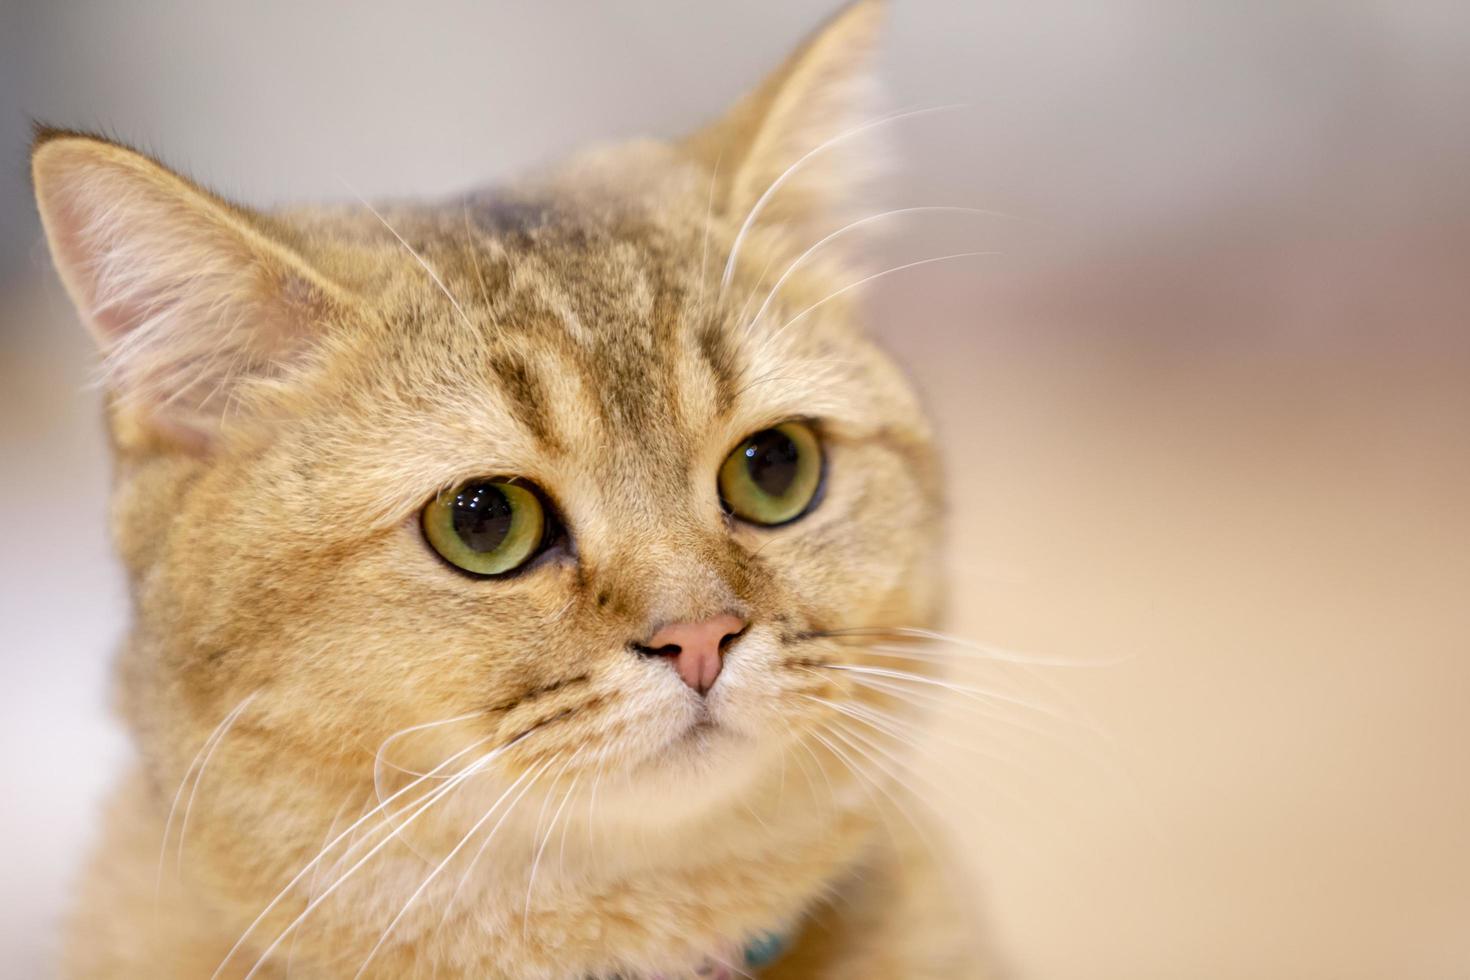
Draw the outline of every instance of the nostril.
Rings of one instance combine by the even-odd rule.
[[[667,644],[657,647],[636,643],[629,644],[633,650],[641,655],[650,657],[665,656],[677,656],[681,651],[681,647],[676,644]]]
[[[725,653],[730,644],[746,631],[747,623],[743,618],[727,613],[706,620],[666,623],[654,630],[645,643],[631,643],[630,648],[644,656],[665,658],[675,669],[680,678],[701,696],[708,693],[721,671]]]

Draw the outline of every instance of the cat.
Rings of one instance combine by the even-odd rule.
[[[854,257],[810,246],[857,204],[873,117],[872,62],[883,5],[865,0],[840,11],[725,116],[689,137],[595,148],[523,181],[442,203],[327,206],[263,213],[227,202],[125,145],[85,133],[39,128],[31,157],[37,204],[59,276],[99,346],[115,470],[112,524],[131,588],[134,623],[118,659],[117,700],[138,754],[111,801],[66,934],[62,971],[67,978],[382,977],[609,978],[735,977],[974,978],[990,975],[971,908],[897,785],[911,701],[861,671],[892,664],[876,646],[934,622],[940,607],[941,480],[930,426],[901,370],[863,334],[853,299]]]

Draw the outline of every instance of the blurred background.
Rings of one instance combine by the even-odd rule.
[[[938,420],[950,465],[955,635],[1093,666],[1015,670],[980,661],[958,673],[1053,704],[1057,713],[945,711],[921,766],[1005,956],[1019,978],[1470,978],[1470,9],[1462,1],[951,3],[898,0],[883,68],[894,106],[965,105],[887,127],[900,162],[886,186],[893,204],[989,207],[1011,217],[895,221],[874,268],[970,247],[1003,255],[913,268],[872,284],[873,327],[914,373]],[[685,131],[731,102],[833,8],[834,0],[694,4],[637,0],[615,4],[63,2],[4,0],[0,20],[0,500],[8,530],[0,570],[0,950],[8,977],[47,976],[56,922],[104,793],[129,751],[107,710],[108,660],[127,619],[125,592],[105,534],[107,463],[89,345],[48,265],[26,182],[27,117],[117,134],[247,203],[450,192],[530,168],[588,140]]]

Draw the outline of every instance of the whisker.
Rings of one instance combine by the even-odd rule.
[[[819,798],[816,783],[812,778],[811,773],[806,761],[800,755],[793,755],[802,772],[808,788],[808,794],[811,800],[815,801]],[[803,745],[802,741],[798,739],[796,744]]]
[[[991,690],[939,679],[908,671],[848,664],[823,663],[816,666],[822,669],[836,670],[869,676],[886,678],[897,682],[923,685],[943,689],[961,696],[980,701],[996,701],[1021,707],[1073,725],[1086,726],[1057,712],[1049,707],[1027,699],[1005,694]]]
[[[886,735],[894,741],[911,749],[919,750],[924,747],[923,743],[912,734],[855,711],[856,705],[846,705],[827,699],[814,696],[805,696],[810,700],[814,701],[864,724]],[[911,768],[911,761],[890,756],[902,769]],[[881,719],[881,715],[876,712],[870,712],[874,716]]]
[[[949,651],[907,650],[879,645],[863,646],[861,649],[875,657],[936,664],[951,667],[972,662],[964,659],[961,655]]]
[[[810,699],[822,704],[887,736],[896,742],[915,750],[922,749],[924,745],[911,735],[901,732],[852,711],[846,706],[824,699],[814,697]],[[922,778],[921,770],[913,769],[911,760],[900,760],[890,752],[875,745],[874,747],[899,766],[900,771],[908,767]],[[913,787],[900,782],[916,799],[919,795]],[[934,784],[926,778],[925,783],[934,789]],[[856,730],[850,730],[850,734],[858,738]],[[945,795],[942,790],[939,795]],[[893,775],[897,782],[898,777]]]
[[[868,706],[859,704],[844,704],[812,695],[803,695],[806,699],[823,705],[868,724],[873,727],[886,733],[897,740],[916,748],[922,747],[916,735],[920,734],[929,735],[926,731],[916,724],[904,722],[900,723],[897,718],[888,718],[881,712]]]
[[[707,264],[709,248],[709,237],[711,228],[713,212],[713,198],[723,154],[722,149],[717,156],[711,174],[707,195],[707,204],[702,236],[702,242],[699,277],[699,292],[695,305],[696,309],[702,307],[707,283]]]
[[[1031,680],[1047,689],[1077,715],[1080,721],[1074,723],[1111,745],[1116,744],[1113,735],[1093,714],[1080,704],[1052,678],[1038,672],[1037,667],[1077,667],[1110,666],[1133,659],[1131,655],[1103,660],[1084,660],[1053,657],[1041,657],[998,648],[927,629],[912,627],[874,627],[820,632],[816,635],[836,639],[890,636],[901,641],[920,641],[958,648],[962,652],[980,654],[979,660],[966,663],[992,663],[1019,668]],[[921,660],[930,656],[940,659],[949,655],[947,651],[910,651],[879,643],[866,648],[878,656]]]
[[[841,639],[849,637],[862,638],[872,636],[923,640],[954,646],[979,654],[986,659],[1025,665],[1067,667],[1103,667],[1114,666],[1134,659],[1131,655],[1096,660],[1032,655],[972,641],[933,630],[914,627],[858,627],[854,628],[821,631],[814,635],[826,638]]]
[[[567,821],[562,824],[562,831],[558,851],[558,877],[565,877],[565,855],[567,836],[573,820],[572,815],[569,811]],[[568,791],[569,798],[574,792],[583,773],[578,773],[573,779]]]
[[[888,751],[876,745],[846,725],[836,723],[827,730],[872,763],[893,783],[903,788],[911,799],[933,807],[929,800],[921,794],[900,774],[907,761],[898,762],[899,772],[894,772],[881,760],[874,757],[861,743],[865,743],[892,762],[897,758]],[[883,781],[878,781],[876,785],[912,826],[920,838],[931,851],[937,860],[943,861],[943,855],[928,832],[908,808],[902,805]]]
[[[466,243],[471,256],[473,266],[480,289],[482,303],[487,309],[490,305],[490,298],[479,260],[478,249],[475,244],[475,238],[471,229],[469,213],[469,203],[467,199],[463,205],[462,211],[466,235]]]
[[[1075,737],[1075,731],[1041,727],[1011,715],[986,712],[986,717],[1005,723],[1006,729],[991,732],[989,737],[997,737],[1012,730],[1038,736],[1065,748],[1126,789],[1130,800],[1151,827],[1158,827],[1159,821],[1127,768],[1115,755],[1115,744],[1107,731],[1096,727],[1090,720],[1077,721],[1058,715],[1052,716],[1082,732],[1099,738],[1101,744]],[[855,683],[878,691],[884,695],[913,705],[922,711],[953,711],[958,705],[933,688],[907,689],[885,680],[849,673],[847,677]],[[943,739],[948,744],[1031,775],[1030,771],[1009,758],[984,751],[974,746]],[[885,715],[873,705],[858,703],[849,706]],[[925,732],[926,737],[935,738],[934,732]]]
[[[965,704],[958,703],[932,688],[908,689],[891,682],[875,678],[854,676],[849,679],[859,686],[911,705],[922,711],[951,713],[960,711],[975,712],[992,721],[997,721],[1015,729],[1067,744],[1072,744],[1071,740],[1058,731],[1033,724],[1022,718],[1002,711],[1000,705],[989,704],[979,699],[967,699]]]
[[[764,301],[744,328],[748,334],[762,318],[784,284],[810,256],[832,241],[870,223],[890,217],[920,213],[953,213],[988,216],[998,216],[997,212],[976,208],[953,206],[915,206],[889,210],[855,220],[830,233],[808,248],[790,263],[768,292]]]
[[[847,768],[857,779],[875,810],[878,814],[890,836],[897,840],[898,836],[891,822],[883,801],[874,793],[879,784],[878,779],[866,769],[858,765],[848,753],[822,734],[827,732],[835,736],[836,732],[832,725],[832,720],[828,719],[821,725],[821,731],[813,730],[810,734],[827,749],[829,753]],[[889,799],[889,804],[896,807],[897,803]],[[906,813],[904,818],[909,819]]]
[[[942,744],[987,760],[1003,764],[1013,764],[1008,758],[987,751],[974,744],[947,737],[929,727],[910,721],[891,712],[882,711],[873,705],[862,702],[852,702],[841,704],[824,699],[811,697],[857,719],[865,721],[876,729],[884,731],[896,740],[903,741],[916,748],[922,748],[926,742]]]
[[[1061,732],[1032,724],[1024,719],[998,710],[999,706],[971,700],[969,705],[962,705],[947,697],[945,692],[938,692],[931,689],[908,689],[887,681],[852,674],[847,677],[853,683],[876,692],[886,698],[890,698],[912,706],[922,713],[952,713],[963,707],[968,712],[984,708],[983,716],[992,721],[998,721],[1013,729],[1059,742],[1081,752],[1083,748]],[[810,668],[801,668],[815,674]]]
[[[541,622],[543,628],[560,622],[575,603],[575,597],[569,597],[567,601],[555,612]]]
[[[816,766],[819,774],[827,785],[830,800],[837,801],[837,792],[820,760],[810,746],[806,744],[805,737],[797,739],[796,743],[799,747],[803,748]]]
[[[753,975],[736,966],[732,963],[712,954],[706,954],[708,959],[721,966],[748,980],[757,980]]]
[[[948,104],[891,113],[860,124],[824,141],[801,156],[776,178],[772,182],[756,201],[738,230],[732,245],[721,280],[721,290],[728,289],[743,240],[772,195],[792,176],[810,161],[831,147],[875,127],[905,119],[961,108],[961,104]]]
[[[735,318],[735,322],[744,322],[746,315],[755,296],[760,290],[761,285],[765,280],[766,276],[775,260],[775,254],[768,257],[759,274],[754,280],[740,309]]]
[[[827,748],[834,758],[841,762],[856,776],[868,776],[865,772],[861,773],[852,765],[850,760],[841,753],[838,748],[829,741],[823,734],[829,728],[830,720],[822,722],[819,728],[809,730],[808,735]],[[876,807],[878,800],[873,796],[871,788],[865,786],[865,790]],[[817,758],[814,753],[813,758]]]
[[[784,751],[780,753],[780,769],[776,812],[781,812],[784,796],[786,780],[787,764],[786,754]]]
[[[766,339],[768,343],[773,342],[788,328],[818,308],[836,298],[871,281],[905,270],[934,263],[970,257],[991,256],[1003,254],[997,251],[981,250],[951,253],[906,263],[868,275],[833,292],[810,305],[785,322]]]
[[[483,717],[489,712],[480,710],[437,721],[418,724],[402,729],[386,738],[379,746],[374,755],[373,773],[375,795],[381,801],[385,798],[381,777],[381,767],[386,765],[399,771],[416,776],[425,776],[426,774],[403,768],[385,759],[385,755],[390,745],[413,733]]]
[[[608,759],[606,751],[600,756],[596,774],[592,786],[587,811],[587,829],[589,853],[593,853],[597,850],[594,835],[595,824],[593,817],[599,789]]]
[[[250,935],[311,870],[324,860],[335,846],[395,800],[429,778],[433,774],[451,765],[460,758],[491,739],[492,734],[467,746],[449,757],[431,772],[410,782],[388,798],[366,812],[334,839],[297,873],[252,922],[227,953],[210,979],[217,980],[220,973],[244,944]]]
[[[769,826],[756,810],[745,799],[741,798],[740,801],[742,807],[764,830],[769,831]]]
[[[1041,685],[1063,701],[1082,718],[1088,730],[1112,744],[1114,740],[1112,734],[1093,714],[1080,704],[1054,680],[1037,671],[1036,667],[1078,667],[1113,666],[1132,660],[1133,654],[1095,660],[1087,660],[1019,654],[928,629],[909,627],[899,627],[894,630],[901,637],[918,639],[959,648],[964,651],[978,653],[983,659],[1014,664],[1035,682]]]
[[[960,653],[944,650],[909,650],[879,644],[862,648],[872,657],[882,660],[896,660],[939,665],[944,668],[967,669],[981,665],[998,667],[1007,670],[1020,669],[1026,678],[1041,685],[1064,702],[1068,708],[1077,712],[1091,728],[1105,736],[1109,735],[1098,721],[1077,705],[1072,697],[1050,678],[1037,673],[1035,668],[1029,664],[969,658]],[[1000,682],[1014,684],[1016,678],[1008,672],[986,678],[989,684]],[[992,687],[994,693],[1005,693]]]
[[[541,858],[550,840],[561,814],[565,809],[577,782],[578,775],[564,795],[555,812],[533,860],[529,874],[523,917],[523,937],[529,935],[529,921],[532,895]],[[553,779],[553,783],[571,767],[581,753],[580,749],[568,761]]]
[[[338,808],[334,815],[326,833],[322,839],[322,845],[324,849],[335,832],[338,823],[351,798],[349,795]],[[293,971],[296,949],[302,932],[298,931],[293,937],[287,954],[286,971],[286,980],[290,980]],[[314,896],[318,887],[322,866],[313,871],[311,879],[307,886],[307,892],[308,896]]]
[[[465,324],[473,329],[473,324],[458,301],[450,292],[434,269],[373,206],[344,180],[343,182],[359,201],[394,237],[425,271],[439,290],[451,304]]]
[[[515,780],[475,823],[441,862],[432,870],[390,922],[383,932],[352,980],[358,980],[366,971],[378,952],[401,920],[430,885],[473,836],[495,812],[500,805],[532,771],[527,769]]]
[[[922,748],[921,744],[903,730],[915,730],[917,726],[889,716],[867,705],[857,704],[841,704],[818,698],[812,698],[901,742],[915,748]],[[1033,800],[991,778],[983,782],[987,792],[1000,794],[1025,813],[1029,824],[1035,825],[1045,824],[1060,830],[1063,825],[1053,807],[1041,807]],[[924,738],[935,740],[1002,765],[1015,772],[1030,777],[1035,777],[1036,773],[1012,759],[984,751],[975,746],[950,739],[938,739],[933,732],[924,731]],[[1076,812],[1075,802],[1064,799],[1042,786],[1053,805],[1059,804]],[[950,791],[923,775],[923,769],[915,769],[927,785],[934,788],[943,796],[948,796]],[[1030,788],[1034,791],[1039,787],[1033,784]]]
[[[902,757],[880,742],[861,733],[858,729],[846,724],[839,724],[833,731],[841,731],[860,741],[895,766],[896,770],[889,770],[885,767],[883,771],[898,785],[906,789],[913,798],[927,802],[923,794],[919,793],[916,787],[904,779],[902,775],[907,770],[919,775],[921,771],[913,767],[913,759]],[[889,734],[893,740],[910,748],[921,748],[920,744],[911,738],[899,738]],[[928,779],[920,776],[929,788],[941,796],[948,796],[948,791],[938,786]],[[854,718],[877,731],[888,734],[865,720]],[[840,710],[839,706],[832,702],[827,702],[828,706]],[[880,760],[874,759],[875,765]]]
[[[471,859],[450,897],[436,929],[436,934],[443,929],[462,890],[470,878],[477,863],[506,820],[520,802],[539,780],[541,776],[561,756],[559,751],[549,759],[537,770],[535,775],[521,790],[508,806],[484,840]]]
[[[164,861],[174,817],[191,774],[195,776],[193,786],[190,792],[179,834],[178,845],[177,867],[182,870],[183,846],[190,812],[206,766],[220,743],[242,713],[261,691],[257,690],[246,697],[229,712],[214,729],[194,757],[182,778],[166,819],[156,875],[154,900],[156,908],[160,893]]]
[[[813,700],[856,720],[900,743],[921,751],[925,744],[915,737],[916,732],[928,740],[945,742],[959,749],[972,752],[987,760],[1014,765],[1011,761],[957,741],[936,739],[934,733],[920,729],[915,725],[890,717],[868,706],[859,704],[844,704],[817,697],[808,696],[808,700]],[[947,796],[950,791],[922,775],[922,770],[912,769],[926,784],[943,796]],[[895,763],[904,768],[909,767],[895,758]]]
[[[350,868],[328,886],[321,895],[310,901],[305,908],[266,948],[242,980],[251,980],[285,939],[296,931],[305,919],[374,856],[395,839],[421,816],[456,789],[466,780],[482,771],[504,749],[495,749],[483,756],[446,784],[431,791],[414,812]]]

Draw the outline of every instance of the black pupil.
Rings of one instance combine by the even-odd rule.
[[[800,451],[795,442],[778,429],[768,429],[753,436],[744,451],[748,473],[757,487],[765,493],[774,497],[783,496],[791,487],[797,475]]]
[[[504,541],[512,525],[513,509],[504,492],[495,484],[472,484],[464,487],[456,497],[453,506],[453,528],[462,541],[472,550],[481,553],[494,552]]]

